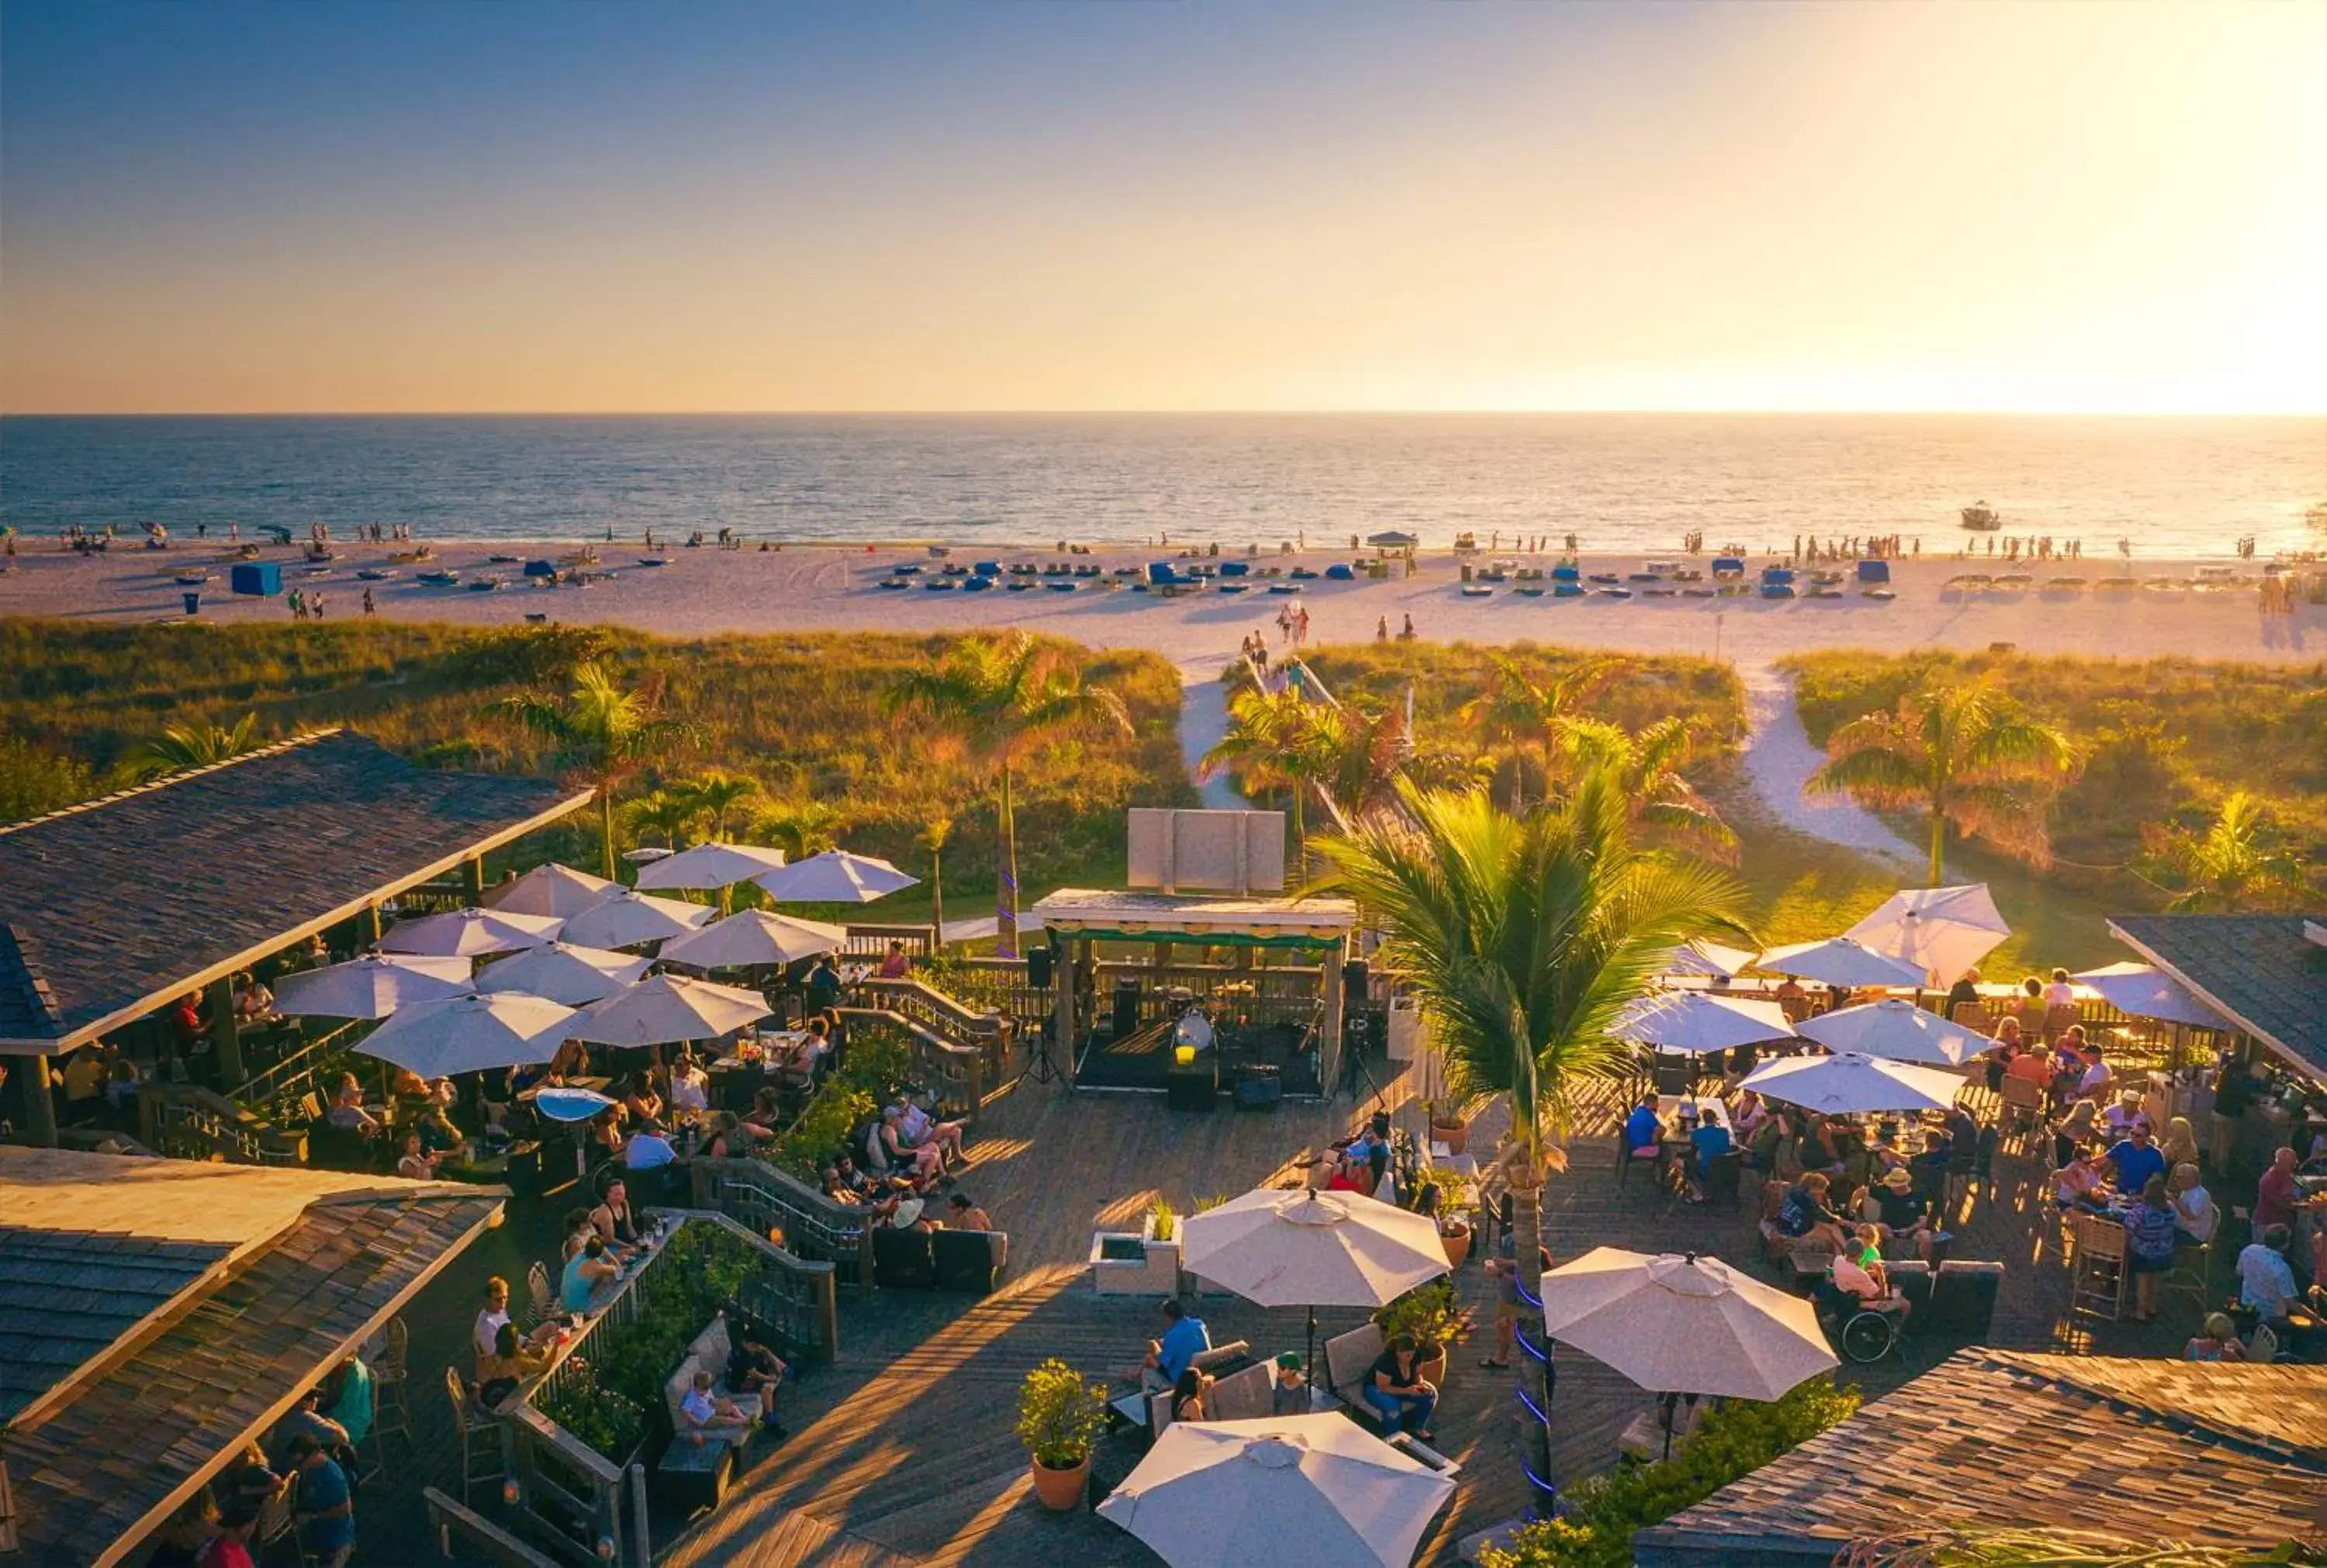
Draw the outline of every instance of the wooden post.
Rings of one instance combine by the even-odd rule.
[[[51,1059],[47,1055],[36,1055],[20,1059],[18,1076],[25,1115],[25,1136],[28,1143],[38,1147],[55,1147],[59,1141],[51,1085]]]
[[[1060,1053],[1060,1061],[1070,1087],[1073,1087],[1075,1071],[1075,1009],[1074,994],[1075,974],[1073,940],[1070,937],[1065,948],[1052,966],[1054,1043]]]
[[[227,976],[212,982],[207,992],[211,1013],[210,1033],[217,1061],[220,1090],[223,1094],[242,1084],[246,1078],[235,1013],[232,979]]]
[[[1341,1077],[1343,1041],[1342,1030],[1345,1009],[1341,967],[1344,947],[1339,943],[1319,950],[1323,1003],[1319,1057],[1322,1092],[1329,1101]]]
[[[472,907],[482,906],[484,889],[484,869],[481,855],[466,860],[463,865],[463,879],[468,903]]]
[[[362,929],[366,938],[366,947],[376,947],[384,938],[384,929],[380,906],[375,901],[368,906],[366,912],[362,919]]]

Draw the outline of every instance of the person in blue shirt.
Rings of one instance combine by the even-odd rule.
[[[566,1262],[561,1282],[560,1304],[568,1312],[585,1312],[591,1310],[593,1293],[599,1283],[619,1277],[622,1266],[611,1256],[603,1242],[593,1234],[579,1252]]]
[[[1727,1125],[1708,1117],[1701,1121],[1689,1134],[1695,1152],[1694,1169],[1688,1183],[1687,1197],[1691,1203],[1703,1203],[1706,1198],[1706,1185],[1712,1162],[1715,1158],[1731,1151],[1734,1143]]]
[[[350,1489],[345,1471],[324,1452],[313,1436],[303,1435],[293,1442],[289,1457],[294,1470],[294,1521],[305,1532],[305,1547],[319,1568],[344,1568],[355,1547],[355,1532]]]
[[[1658,1148],[1662,1135],[1656,1095],[1651,1094],[1645,1097],[1626,1120],[1624,1130],[1627,1149],[1636,1153],[1654,1153]]]
[[[1143,1388],[1151,1393],[1171,1390],[1196,1357],[1211,1349],[1208,1329],[1202,1320],[1188,1313],[1176,1297],[1164,1300],[1162,1310],[1168,1323],[1161,1339],[1151,1341],[1140,1379]]]
[[[2164,1176],[2168,1168],[2164,1153],[2154,1145],[2152,1132],[2145,1122],[2136,1122],[2126,1137],[2110,1148],[2105,1159],[2114,1171],[2114,1184],[2119,1192],[2129,1196],[2142,1193],[2152,1177]]]

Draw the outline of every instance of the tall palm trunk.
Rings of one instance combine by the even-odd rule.
[[[1942,885],[1944,848],[1947,820],[1947,814],[1944,797],[1935,795],[1930,813],[1929,859],[1929,886],[1935,888]]]
[[[1542,1220],[1541,1192],[1545,1169],[1535,1059],[1525,1052],[1509,1097],[1522,1167],[1511,1181],[1514,1252],[1523,1302],[1541,1301]],[[1550,1346],[1539,1312],[1533,1319],[1545,1358],[1541,1364],[1523,1350],[1513,1364],[1519,1388],[1525,1400],[1547,1414],[1550,1406]],[[1523,1442],[1528,1464],[1537,1477],[1550,1479],[1549,1432],[1547,1423],[1523,1414]],[[1520,1329],[1523,1332],[1528,1317],[1523,1311]]]
[[[611,781],[601,783],[597,791],[599,807],[602,860],[602,875],[609,881],[617,880],[612,786]]]
[[[1007,751],[1002,756],[998,821],[999,852],[997,872],[997,954],[1004,957],[1018,957],[1018,893],[1012,764]]]
[[[932,901],[931,923],[939,942],[943,941],[943,925],[942,849],[934,846],[930,852]]]

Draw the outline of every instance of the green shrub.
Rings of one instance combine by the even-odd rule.
[[[1434,1349],[1444,1349],[1451,1344],[1460,1322],[1460,1311],[1452,1282],[1440,1280],[1406,1292],[1374,1314],[1386,1341],[1402,1335],[1409,1338],[1425,1357]]]
[[[1633,1533],[1663,1521],[1855,1413],[1860,1402],[1858,1389],[1819,1377],[1799,1386],[1774,1403],[1730,1400],[1706,1414],[1696,1432],[1678,1440],[1670,1459],[1652,1465],[1622,1465],[1565,1491],[1565,1517],[1528,1526],[1519,1533],[1509,1550],[1490,1549],[1481,1556],[1481,1568],[1630,1568]]]
[[[1035,1463],[1052,1470],[1071,1469],[1088,1460],[1107,1410],[1106,1391],[1100,1384],[1088,1382],[1062,1359],[1046,1358],[1026,1375],[1020,1392],[1017,1435]]]

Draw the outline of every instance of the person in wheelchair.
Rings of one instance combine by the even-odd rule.
[[[1910,1313],[1910,1303],[1892,1285],[1881,1255],[1879,1232],[1873,1223],[1857,1226],[1855,1248],[1836,1254],[1822,1290],[1831,1290],[1831,1303],[1845,1322],[1863,1311],[1874,1311],[1889,1316],[1895,1326]]]

